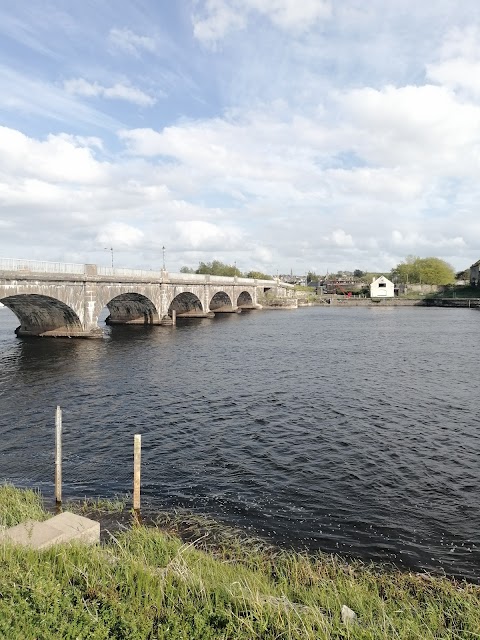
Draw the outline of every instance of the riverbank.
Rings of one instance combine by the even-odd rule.
[[[221,527],[206,527],[197,538],[191,533],[188,543],[181,539],[179,521],[163,519],[161,527],[133,526],[111,536],[109,541],[97,547],[69,546],[53,548],[40,552],[4,545],[0,546],[0,636],[6,639],[89,638],[167,639],[311,639],[356,638],[377,640],[391,638],[425,639],[478,637],[480,625],[480,587],[422,574],[403,573],[321,554],[310,556],[282,551],[258,541],[222,533]],[[28,517],[47,518],[40,495],[34,492],[0,486],[0,524],[10,526]],[[344,623],[341,613],[343,604],[353,610],[357,617],[353,622]]]
[[[453,298],[415,297],[408,298],[400,297],[376,300],[368,298],[361,298],[342,296],[323,296],[313,300],[304,301],[300,299],[298,301],[298,306],[322,306],[329,305],[355,307],[410,307],[414,306],[429,307],[460,308],[480,308],[480,298],[463,298],[457,297]]]

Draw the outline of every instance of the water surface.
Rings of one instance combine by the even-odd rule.
[[[57,403],[64,409],[64,496],[114,496],[131,490],[133,434],[143,433],[142,489],[144,502],[151,508],[186,507],[244,527],[284,545],[337,552],[366,559],[389,561],[419,570],[425,568],[478,580],[480,573],[480,456],[478,382],[480,355],[479,310],[420,308],[317,308],[288,311],[267,311],[219,316],[213,320],[189,320],[173,328],[116,327],[106,330],[106,340],[16,339],[13,331],[18,322],[8,310],[0,307],[0,478],[53,493],[54,413]]]

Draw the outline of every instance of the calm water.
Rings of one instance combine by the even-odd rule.
[[[133,433],[143,433],[142,489],[145,502],[153,508],[180,506],[210,514],[284,544],[388,561],[415,568],[435,569],[474,580],[480,579],[480,413],[479,409],[480,311],[415,308],[308,308],[295,311],[264,311],[187,322],[175,328],[115,327],[104,341],[52,339],[22,341],[14,337],[15,317],[6,309],[0,309],[0,477],[52,493],[54,421],[56,403],[64,408],[64,496],[125,494],[131,490]]]

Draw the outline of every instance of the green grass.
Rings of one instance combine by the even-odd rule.
[[[81,515],[88,514],[113,514],[123,512],[127,507],[127,505],[131,500],[130,496],[126,495],[127,496],[116,496],[112,499],[104,498],[85,498],[82,500],[68,500],[62,505],[64,510],[71,511]]]
[[[474,585],[395,571],[324,555],[311,556],[283,551],[228,534],[225,528],[206,519],[162,514],[159,521],[170,531],[138,526],[115,536],[105,545],[96,547],[62,546],[39,552],[0,544],[0,638],[16,640],[51,639],[205,640],[358,639],[365,640],[418,639],[480,639],[480,588]],[[357,612],[359,622],[346,626],[341,621],[340,610],[344,603]],[[183,532],[191,539],[185,543],[173,532]]]
[[[43,501],[41,496],[37,491],[19,489],[9,484],[0,485],[0,529],[6,527],[11,527],[28,519],[43,520],[49,515],[43,510]]]

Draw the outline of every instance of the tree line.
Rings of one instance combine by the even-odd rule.
[[[455,282],[455,270],[448,262],[436,257],[421,258],[417,256],[410,255],[403,261],[398,264],[391,272],[391,277],[395,280],[407,284],[418,284],[447,285]]]
[[[389,275],[393,281],[408,284],[421,284],[446,285],[454,283],[456,278],[461,280],[467,272],[460,272],[456,274],[454,269],[448,262],[436,257],[421,258],[417,256],[409,255],[395,267],[391,271]],[[270,275],[257,270],[253,270],[243,273],[235,265],[230,265],[217,260],[209,262],[200,262],[196,269],[186,266],[181,267],[180,272],[195,274],[208,274],[212,275],[234,277],[234,276],[261,279],[272,279]],[[357,269],[351,274],[357,279],[365,278],[371,275],[364,271]],[[318,275],[311,271],[307,275],[307,282],[319,281]],[[329,278],[341,277],[345,272],[339,272],[335,274],[331,274]]]
[[[271,279],[271,276],[260,271],[252,270],[243,274],[235,265],[229,265],[218,260],[214,260],[211,262],[200,262],[196,269],[185,266],[181,267],[180,271],[181,273],[200,274],[206,274],[219,276],[255,278],[256,279]]]

